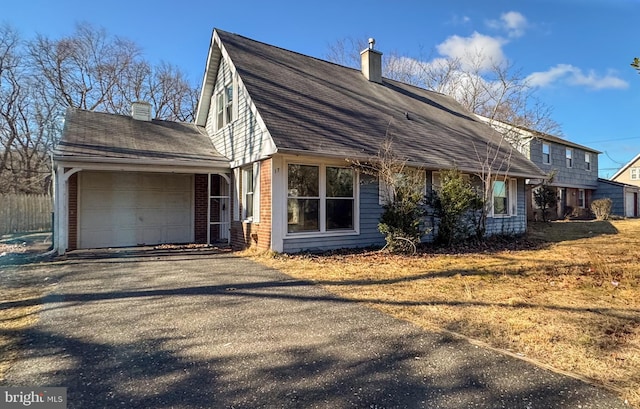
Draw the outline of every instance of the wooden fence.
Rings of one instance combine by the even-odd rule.
[[[52,197],[48,195],[5,194],[7,195],[0,195],[0,235],[9,233],[13,233],[37,231],[52,231]]]

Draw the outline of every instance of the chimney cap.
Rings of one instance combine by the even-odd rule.
[[[375,43],[375,39],[372,37],[371,37],[368,39],[369,49],[373,50],[374,48]]]

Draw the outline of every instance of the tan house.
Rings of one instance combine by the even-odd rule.
[[[361,71],[342,66],[216,29],[210,44],[195,123],[186,124],[155,120],[142,104],[135,106],[131,117],[78,110],[68,110],[63,136],[54,153],[56,176],[56,249],[61,253],[76,248],[133,246],[166,243],[230,243],[235,249],[250,246],[282,252],[312,251],[384,245],[384,239],[376,227],[383,208],[379,200],[381,186],[376,178],[359,173],[350,163],[374,159],[387,139],[392,139],[395,153],[410,166],[422,169],[428,185],[438,170],[456,168],[471,175],[491,169],[492,208],[487,221],[487,233],[522,233],[526,230],[525,180],[546,176],[535,164],[503,142],[503,137],[448,96],[382,77],[382,54],[371,46],[362,52]]]
[[[625,165],[612,176],[611,179],[613,181],[630,185],[634,185],[640,187],[640,154],[639,154]]]

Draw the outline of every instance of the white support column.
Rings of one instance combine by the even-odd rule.
[[[55,249],[60,256],[65,253],[68,247],[68,236],[69,210],[68,206],[69,200],[68,181],[71,176],[81,170],[81,168],[72,168],[65,172],[63,165],[58,165],[56,171],[56,184],[54,213],[55,243]]]

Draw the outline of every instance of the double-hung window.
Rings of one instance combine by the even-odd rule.
[[[542,143],[542,163],[545,164],[549,164],[551,163],[550,154],[550,144],[546,143]]]
[[[591,154],[587,152],[585,152],[585,169],[588,171],[592,170],[591,169]]]
[[[504,180],[494,180],[492,183],[492,213],[494,217],[505,217],[517,215],[517,179],[506,179]]]
[[[288,164],[287,181],[288,192],[287,201],[287,233],[350,231],[355,230],[355,173],[353,169],[345,167],[318,165]]]
[[[245,220],[252,219],[254,214],[254,187],[255,189],[253,166],[249,166],[242,169],[243,179],[242,181],[243,185],[243,206],[244,218]]]
[[[215,97],[216,103],[216,130],[219,130],[231,122],[235,119],[234,106],[234,85],[233,81],[229,81],[222,89],[218,91]]]
[[[633,180],[639,180],[640,178],[640,168],[634,167],[635,168],[630,168],[630,179]]]
[[[570,148],[566,148],[566,167],[568,168],[572,168],[573,166],[573,150]]]

